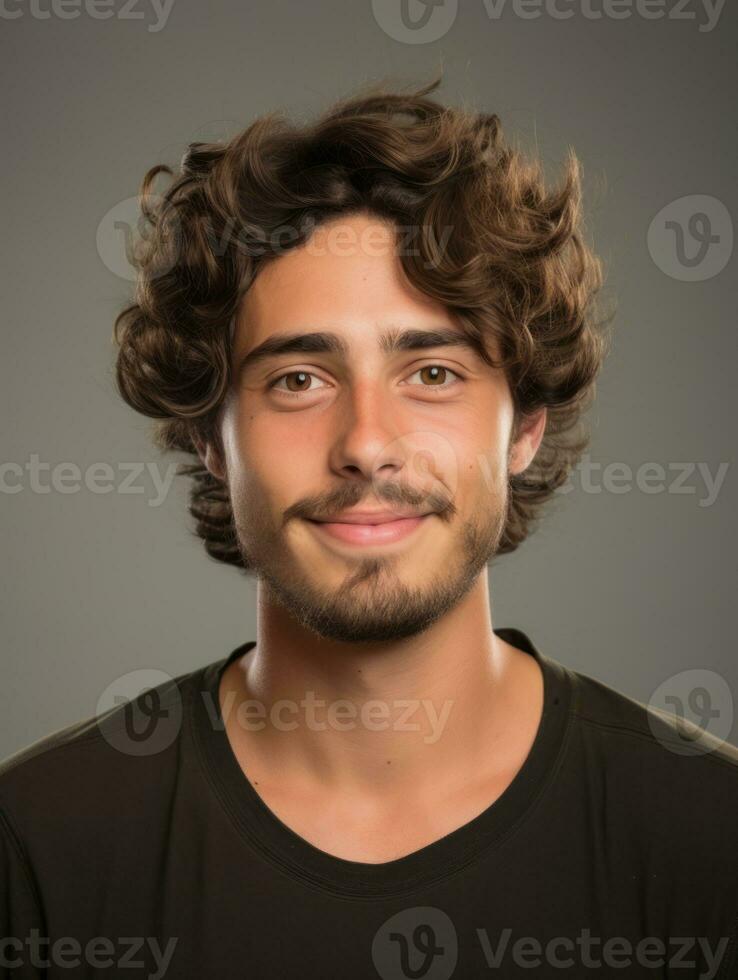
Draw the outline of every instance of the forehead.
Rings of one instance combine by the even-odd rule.
[[[342,334],[350,346],[376,345],[382,332],[390,328],[418,328],[445,327],[461,331],[447,308],[418,290],[405,278],[398,252],[403,245],[403,235],[397,235],[391,223],[363,214],[343,217],[318,227],[308,242],[271,260],[261,269],[241,302],[235,322],[235,347],[240,353],[253,348],[275,333],[315,330],[327,330]]]

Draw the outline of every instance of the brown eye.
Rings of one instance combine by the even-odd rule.
[[[441,366],[431,366],[420,369],[420,373],[425,376],[423,380],[427,380],[432,384],[441,384],[445,378],[446,369]]]
[[[292,372],[292,373],[284,376],[286,380],[288,390],[299,391],[309,389],[311,374],[304,372]],[[294,379],[294,387],[290,382]]]
[[[411,377],[417,375],[421,375],[421,387],[449,388],[453,387],[463,379],[454,371],[442,365],[427,365],[417,370]]]
[[[320,381],[317,375],[310,372],[296,371],[291,371],[280,376],[271,383],[269,387],[282,392],[284,394],[292,394],[297,395],[315,390],[318,386],[310,384],[312,380]],[[285,382],[286,387],[281,387],[281,382]]]

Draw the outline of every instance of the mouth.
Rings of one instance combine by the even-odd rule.
[[[316,528],[319,534],[324,534],[336,540],[353,545],[381,545],[396,542],[407,537],[433,516],[432,513],[420,516],[401,518],[373,524],[330,522],[317,521],[308,519],[307,523]]]

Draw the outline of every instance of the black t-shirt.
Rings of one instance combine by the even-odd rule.
[[[738,748],[699,735],[700,729],[639,702],[542,654],[520,630],[499,627],[495,633],[536,658],[544,672],[544,712],[527,760],[502,795],[475,818],[437,841],[396,860],[373,865],[339,858],[310,844],[278,819],[253,788],[236,760],[224,730],[217,691],[224,667],[256,644],[247,642],[216,663],[156,686],[136,699],[42,739],[0,766],[0,958],[0,977],[163,977],[205,980],[267,980],[314,977],[323,980],[429,980],[524,977],[738,978]]]

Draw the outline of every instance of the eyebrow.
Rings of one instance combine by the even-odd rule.
[[[268,338],[241,359],[237,369],[238,376],[248,367],[265,359],[285,354],[304,353],[327,353],[346,357],[350,349],[344,339],[333,332],[311,332],[279,334]],[[467,335],[448,328],[438,328],[429,330],[410,329],[386,331],[379,336],[380,349],[386,354],[445,346],[461,347],[484,357],[480,344]]]

